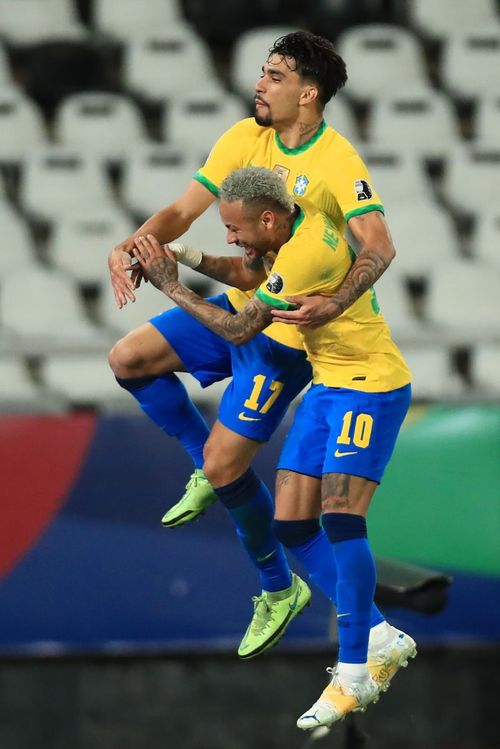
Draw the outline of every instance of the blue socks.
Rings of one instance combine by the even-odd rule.
[[[284,549],[274,535],[273,526],[274,504],[268,489],[256,475],[251,467],[242,476],[228,485],[214,489],[235,525],[237,533],[253,564],[259,571],[262,589],[269,592],[281,591],[291,586],[291,575]]]
[[[156,377],[127,378],[127,379],[116,378],[119,385],[130,392],[136,399],[144,412],[167,434],[178,439],[193,460],[195,467],[201,469],[203,465],[203,448],[209,434],[209,428],[198,410],[192,402],[184,386],[175,374],[169,373]]]
[[[359,515],[332,512],[323,515],[323,526],[333,547],[337,569],[337,618],[339,637],[339,663],[361,664],[366,663],[371,615],[371,610],[376,583],[376,571],[374,561],[367,538],[366,523],[365,518]]]
[[[301,563],[305,567],[312,582],[336,605],[337,601],[337,570],[334,549],[327,535],[321,525],[319,519],[313,518],[312,519],[287,521],[279,520],[274,520],[274,527],[275,535],[281,542]],[[372,602],[370,628],[386,620],[374,603]]]

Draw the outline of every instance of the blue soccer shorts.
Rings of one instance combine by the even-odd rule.
[[[359,476],[379,483],[393,451],[398,434],[411,400],[411,385],[407,385],[389,392],[370,393],[344,388],[335,388],[317,384],[308,390],[296,411],[291,429],[287,437],[278,462],[278,468],[320,478],[324,473],[339,473]]]
[[[242,436],[263,442],[269,439],[283,418],[290,403],[311,380],[311,368],[304,351],[283,345],[261,333],[245,344],[238,346],[231,344],[207,328],[188,313],[179,308],[172,308],[152,318],[150,322],[166,339],[178,355],[185,367],[204,387],[228,377],[233,377],[224,393],[219,407],[218,418],[223,425]],[[234,309],[225,293],[206,300],[234,314]]]

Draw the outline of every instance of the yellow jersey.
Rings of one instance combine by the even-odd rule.
[[[391,337],[389,328],[380,311],[374,289],[366,292],[338,318],[317,329],[298,328],[302,335],[306,352],[313,369],[313,382],[331,387],[341,387],[370,392],[384,392],[402,387],[411,381],[411,374],[401,353]],[[294,224],[289,241],[280,248],[271,273],[256,292],[257,297],[274,308],[292,308],[284,297],[292,295],[333,294],[341,284],[352,264],[354,255],[347,242],[327,215],[317,211],[312,213],[301,211]]]
[[[237,123],[223,134],[214,146],[205,163],[194,177],[218,198],[220,185],[233,170],[249,166],[266,167],[280,174],[295,202],[306,209],[316,208],[327,214],[339,233],[344,236],[347,222],[352,216],[375,210],[384,212],[380,198],[371,185],[367,168],[350,142],[324,122],[309,141],[297,148],[291,149],[284,146],[274,128],[259,126],[252,117]],[[301,337],[294,326],[276,323],[265,330],[266,335],[283,344],[297,348],[302,348]],[[231,289],[227,295],[238,312],[244,307],[252,293]]]

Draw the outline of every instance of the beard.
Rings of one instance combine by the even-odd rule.
[[[273,122],[271,113],[268,110],[268,114],[260,114],[257,112],[255,112],[254,117],[255,121],[259,126],[266,127],[272,126]]]

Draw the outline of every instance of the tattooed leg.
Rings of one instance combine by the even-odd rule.
[[[371,499],[377,487],[377,483],[361,477],[337,473],[328,473],[323,475],[321,492],[322,496],[322,512],[343,512],[366,516]]]
[[[310,518],[319,518],[321,510],[320,497],[320,479],[291,471],[279,469],[277,473],[276,482],[275,518],[279,520],[298,520]]]

